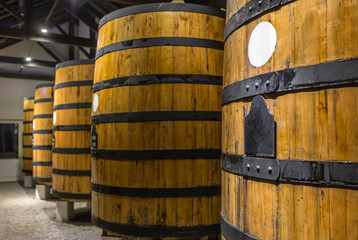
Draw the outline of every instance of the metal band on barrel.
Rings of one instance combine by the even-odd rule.
[[[258,240],[258,239],[244,232],[240,229],[234,226],[225,219],[221,213],[221,223],[220,225],[222,234],[224,235],[227,240]]]
[[[54,83],[43,83],[45,84],[40,84],[35,87],[35,89],[46,87],[53,87],[54,85]]]
[[[53,131],[86,131],[91,130],[91,125],[60,125],[56,126],[53,126]]]
[[[52,161],[41,162],[37,161],[33,161],[32,165],[33,164],[35,166],[52,166]]]
[[[31,109],[24,109],[23,112],[30,112],[34,110],[33,108]]]
[[[180,46],[199,47],[223,50],[224,46],[223,42],[214,40],[204,39],[199,38],[179,37],[158,37],[156,38],[148,38],[128,40],[111,44],[104,47],[100,49],[96,52],[96,60],[106,54],[118,51],[126,50],[127,49],[142,48],[160,46]]]
[[[225,41],[234,31],[242,26],[247,23],[252,21],[263,14],[273,10],[287,3],[291,2],[296,0],[251,0],[231,16],[225,26],[224,37]]]
[[[91,108],[92,104],[91,102],[85,102],[83,103],[75,103],[67,104],[55,105],[53,108],[53,110],[70,109],[87,108]]]
[[[93,157],[101,159],[121,160],[122,159],[193,159],[202,158],[213,159],[220,158],[221,149],[203,149],[173,150],[102,150],[92,149],[91,153]]]
[[[53,189],[52,190],[52,194],[56,197],[62,199],[60,198],[67,199],[76,199],[87,200],[91,200],[91,194],[83,194],[77,193],[63,192],[57,191]]]
[[[198,13],[205,14],[225,18],[225,12],[216,8],[211,7],[203,5],[186,3],[184,4],[162,3],[151,3],[149,4],[144,4],[123,8],[110,13],[101,18],[99,22],[99,29],[106,23],[115,19],[131,15],[143,13],[158,12],[185,12]]]
[[[59,175],[70,176],[91,176],[91,171],[89,170],[66,170],[62,169],[52,168],[52,173]]]
[[[40,145],[36,146],[33,146],[31,147],[35,150],[52,150],[52,145]]]
[[[36,182],[42,182],[51,183],[52,182],[52,178],[45,178],[33,177],[33,180]]]
[[[53,148],[53,153],[66,154],[89,154],[91,153],[91,149],[89,148]]]
[[[93,183],[91,184],[92,190],[99,193],[115,195],[122,196],[134,197],[149,198],[174,198],[191,197],[214,196],[219,196],[221,192],[221,188],[220,185],[216,186],[191,187],[185,188],[133,188],[123,187],[109,186]]]
[[[24,100],[34,100],[34,99],[33,95],[32,97],[24,97]]]
[[[220,111],[217,112],[213,111],[151,111],[149,112],[134,112],[120,113],[104,114],[92,116],[92,123],[96,124],[103,123],[126,122],[134,122],[157,121],[221,121],[221,117],[222,115]]]
[[[98,82],[94,84],[93,88],[93,92],[96,92],[105,89],[124,86],[142,85],[155,84],[167,84],[171,83],[190,84],[196,84],[215,85],[222,86],[222,76],[205,75],[185,74],[151,74],[153,75],[148,75],[130,76],[110,79]]]
[[[121,224],[113,222],[109,222],[97,217],[92,214],[92,223],[104,229],[121,234],[126,235],[142,237],[158,238],[165,237],[194,237],[210,235],[216,234],[220,233],[220,224],[204,225],[185,227],[187,226],[178,227],[174,227],[161,225],[141,226],[134,224]]]
[[[55,66],[56,70],[63,67],[74,66],[78,65],[82,65],[95,64],[94,59],[85,59],[81,60],[73,60],[61,62],[59,63]]]
[[[282,92],[286,92],[317,88],[343,86],[358,83],[358,59],[350,59],[348,60],[344,60],[328,62],[320,64],[283,70],[264,74],[242,80],[229,85],[223,89],[222,100],[223,105],[249,97],[264,94]]]
[[[84,80],[82,81],[75,81],[60,83],[55,85],[54,88],[55,90],[63,88],[72,87],[90,86],[94,85],[92,80]]]
[[[49,102],[53,102],[54,100],[54,98],[43,98],[41,99],[36,99],[34,102],[34,104],[38,103]]]
[[[35,130],[31,133],[36,134],[51,134],[54,132],[51,130]]]
[[[34,114],[33,119],[44,118],[53,118],[53,114],[41,114],[39,115],[35,115]]]
[[[261,179],[270,180],[281,182],[289,182],[307,184],[324,185],[340,187],[357,188],[358,186],[358,162],[328,161],[314,161],[292,160],[284,160],[267,158],[251,157],[222,153],[221,162],[222,170],[239,175]]]

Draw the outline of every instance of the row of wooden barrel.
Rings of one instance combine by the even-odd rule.
[[[43,152],[47,154],[43,161],[49,162],[53,143],[52,184],[55,195],[66,200],[92,199],[92,221],[111,235],[121,235],[157,238],[215,236],[221,232],[223,239],[358,239],[358,203],[358,129],[354,127],[358,120],[357,108],[358,50],[358,30],[354,24],[358,7],[356,2],[339,0],[257,1],[228,0],[226,14],[219,10],[200,5],[163,3],[140,5],[122,9],[109,14],[100,20],[95,65],[76,61],[61,63],[57,66],[54,99],[53,136],[52,140],[52,86],[36,88],[34,112],[34,177],[50,179],[52,174],[41,176],[39,168],[52,168],[36,158]],[[46,143],[37,138],[42,130],[46,130]],[[36,106],[44,106],[49,112],[41,112]],[[49,119],[37,118],[43,114],[50,114]],[[24,137],[29,145],[29,134]],[[30,124],[30,117],[23,122]]]

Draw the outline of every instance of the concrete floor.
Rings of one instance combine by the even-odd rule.
[[[90,212],[85,207],[85,203],[75,203],[75,208],[76,216],[74,220],[67,223],[60,221],[56,216],[56,200],[43,200],[35,199],[35,188],[28,189],[23,187],[21,182],[12,182],[10,183],[0,183],[0,240],[5,240],[9,239],[14,240],[55,240],[59,239],[63,240],[82,239],[101,239],[102,232],[100,228],[92,225],[90,221]]]

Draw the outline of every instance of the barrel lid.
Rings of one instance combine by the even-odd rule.
[[[35,98],[32,96],[30,97],[24,97],[24,100],[33,100]]]
[[[186,12],[199,13],[216,16],[218,17],[225,18],[225,12],[219,9],[203,5],[196,4],[180,3],[151,3],[149,4],[145,4],[132,6],[120,9],[110,13],[104,16],[99,22],[99,29],[108,22],[112,20],[130,15],[142,13],[155,12]]]
[[[73,60],[61,62],[56,65],[56,70],[60,68],[70,66],[79,65],[94,64],[95,62],[95,60],[93,59],[85,59],[81,60]]]
[[[40,84],[35,87],[35,89],[41,88],[44,87],[53,87],[54,85],[54,83],[43,83],[45,84]]]

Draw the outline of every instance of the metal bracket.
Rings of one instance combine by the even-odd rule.
[[[280,167],[277,159],[265,158],[246,157],[228,154],[222,154],[222,169],[235,174],[251,177],[264,179],[271,180],[277,180],[280,176]]]
[[[334,87],[342,85],[354,84],[358,83],[358,59],[350,59],[346,60],[342,60],[322,63],[320,64],[294,68],[264,74],[238,81],[225,87],[222,93],[222,104],[225,105],[249,97],[262,94],[280,92],[286,92],[309,89],[327,87]]]
[[[229,172],[239,175],[261,179],[278,181],[279,182],[291,182],[305,184],[325,185],[338,187],[357,188],[358,186],[358,162],[325,161],[313,161],[291,160],[285,159],[285,160],[266,158],[258,158],[222,153],[221,164],[223,170]]]

